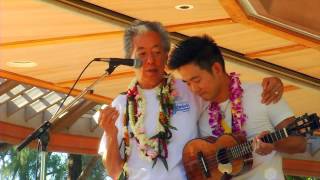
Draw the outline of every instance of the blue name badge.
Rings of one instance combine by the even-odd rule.
[[[174,114],[179,111],[185,112],[190,111],[190,104],[189,104],[185,102],[181,102],[179,103],[175,103],[173,113]]]

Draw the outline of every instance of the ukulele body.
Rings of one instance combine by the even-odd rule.
[[[212,180],[229,179],[233,176],[237,176],[250,169],[251,169],[253,161],[251,153],[243,157],[230,161],[228,159],[228,154],[224,149],[233,147],[246,141],[246,139],[242,136],[233,135],[229,134],[226,134],[221,136],[217,139],[211,136],[202,138],[194,139],[188,142],[185,146],[183,152],[183,161],[184,167],[186,171],[188,179],[193,180]],[[229,176],[225,176],[223,172],[228,172]]]

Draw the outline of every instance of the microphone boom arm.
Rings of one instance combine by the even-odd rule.
[[[68,110],[85,95],[88,91],[92,89],[95,85],[106,77],[110,75],[118,65],[112,65],[110,64],[108,69],[107,69],[105,73],[96,80],[89,86],[86,88],[78,95],[68,104],[62,109],[56,113],[53,117],[50,118],[50,120],[45,121],[39,128],[35,130],[26,138],[18,145],[17,150],[20,151],[32,141],[38,138],[39,140],[44,133],[46,131],[50,128],[53,122],[57,119],[64,113]]]

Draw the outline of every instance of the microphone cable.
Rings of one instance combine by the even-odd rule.
[[[66,97],[65,96],[62,102],[57,110],[53,115],[52,117],[54,117],[59,111],[62,107],[66,100],[70,95],[73,90],[80,79],[85,71],[94,61],[99,61],[94,59],[95,60],[91,60],[85,67],[78,76],[72,87],[70,89]],[[38,175],[39,161],[37,157],[36,164],[36,172],[35,174],[37,180]],[[41,147],[41,143],[39,140],[37,146],[37,151],[40,152]],[[40,177],[40,174],[39,175]]]
[[[85,71],[94,61],[99,61],[97,60],[93,59],[95,60],[91,60],[85,67],[81,72],[77,78],[73,85],[70,89],[67,95],[63,100],[56,112],[54,113],[52,117],[53,117],[57,114],[64,104],[66,100],[70,95],[73,90],[78,82]]]

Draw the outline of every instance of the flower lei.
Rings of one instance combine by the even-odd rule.
[[[140,151],[140,157],[153,162],[153,168],[159,158],[161,160],[168,171],[168,165],[166,159],[168,156],[168,152],[167,145],[169,142],[169,140],[172,136],[171,129],[177,130],[176,128],[170,125],[170,120],[173,113],[174,104],[175,96],[177,96],[177,93],[174,88],[174,81],[173,76],[167,75],[164,80],[162,84],[156,89],[157,93],[157,97],[159,101],[159,117],[157,123],[157,134],[151,137],[147,137],[145,133],[144,124],[145,107],[146,101],[142,94],[140,93],[141,89],[138,87],[138,83],[136,79],[133,79],[129,86],[127,93],[127,114],[123,121],[124,134],[125,156],[125,163],[123,167],[123,171],[119,178],[120,179],[127,179],[128,175],[128,167],[127,160],[130,154],[130,144],[129,138],[134,137],[138,143],[138,147]],[[132,132],[129,133],[129,125]]]
[[[245,122],[247,117],[246,116],[243,109],[242,104],[242,100],[243,90],[241,86],[241,83],[239,79],[239,75],[234,72],[231,72],[229,76],[230,80],[230,84],[229,88],[231,105],[232,121],[232,132],[241,132],[245,134],[245,132],[240,130],[242,129],[241,128]],[[212,135],[216,137],[218,137],[224,133],[224,129],[222,126],[222,114],[218,103],[216,102],[212,102],[209,106],[208,111],[209,109],[209,124],[212,129]]]

